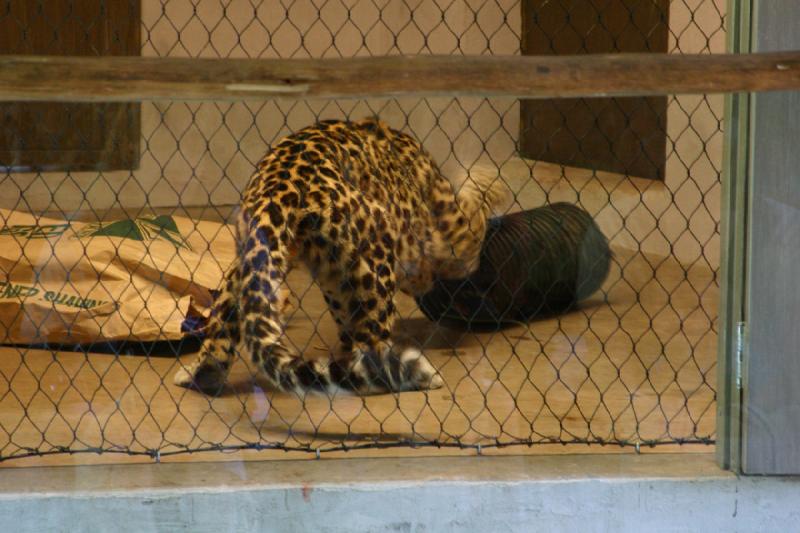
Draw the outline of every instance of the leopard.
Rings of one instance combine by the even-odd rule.
[[[399,348],[392,338],[398,312],[395,299],[398,292],[418,297],[430,290],[437,279],[462,279],[476,270],[489,218],[504,196],[491,177],[464,180],[458,188],[446,178],[418,139],[392,128],[375,116],[357,120],[323,120],[285,136],[266,153],[243,192],[235,224],[236,259],[226,273],[211,308],[202,344],[192,364],[182,365],[173,376],[176,385],[218,395],[225,385],[233,362],[239,353],[248,358],[269,385],[280,391],[331,393],[338,391],[362,395],[436,389],[444,386],[442,377],[417,346]],[[339,331],[339,347],[327,358],[310,359],[290,348],[284,338],[288,272],[298,263],[305,265],[320,290]]]

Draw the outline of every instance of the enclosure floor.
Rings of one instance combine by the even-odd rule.
[[[419,344],[444,378],[445,387],[436,391],[365,397],[305,397],[268,391],[241,361],[235,365],[228,390],[213,399],[172,385],[172,376],[180,363],[173,357],[119,356],[0,348],[0,453],[4,459],[31,451],[109,449],[138,451],[162,450],[161,460],[224,460],[315,457],[311,453],[268,450],[167,455],[174,451],[261,442],[322,451],[325,458],[344,455],[475,454],[476,449],[396,448],[326,452],[330,449],[409,440],[483,446],[481,453],[534,453],[633,452],[632,447],[546,444],[553,441],[639,442],[695,440],[713,437],[715,424],[716,318],[718,295],[712,270],[695,266],[688,270],[674,260],[616,251],[615,265],[601,293],[571,313],[494,333],[471,334],[440,328],[420,315],[413,301],[402,296],[396,334],[402,341]],[[295,271],[290,278],[291,289],[301,298],[293,313],[287,335],[308,356],[326,356],[337,336],[320,294],[303,271]],[[12,466],[153,461],[149,456],[83,453],[71,455],[60,454],[3,461],[0,466]],[[711,451],[709,444],[655,447],[659,451]],[[492,448],[493,443],[529,442],[534,445]],[[192,354],[180,358],[186,364]]]

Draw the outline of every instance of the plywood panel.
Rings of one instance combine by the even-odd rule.
[[[179,365],[175,358],[71,353],[8,347],[0,349],[0,455],[22,455],[31,449],[53,452],[59,448],[176,451],[261,442],[323,450],[342,445],[353,447],[410,440],[484,446],[528,440],[536,446],[506,447],[499,453],[621,452],[620,446],[588,446],[584,444],[548,446],[557,442],[669,441],[713,438],[716,336],[711,319],[719,295],[713,286],[698,296],[691,286],[708,286],[714,275],[709,269],[685,267],[672,259],[615,250],[617,261],[603,290],[576,311],[494,333],[473,334],[440,328],[425,319],[407,296],[398,300],[401,318],[395,332],[401,342],[419,344],[443,376],[446,385],[440,390],[361,398],[347,395],[305,397],[269,391],[243,360],[235,364],[230,386],[221,397],[211,398],[173,386],[170,378]],[[288,283],[300,299],[289,321],[288,338],[308,357],[327,357],[337,335],[321,295],[303,270],[295,270]],[[282,451],[242,454],[199,454],[178,456],[178,460],[220,460],[238,458],[298,458]],[[51,455],[47,464],[151,460],[147,457]],[[434,447],[422,452],[402,445],[398,448],[347,452],[350,456],[464,453]],[[41,459],[2,462],[3,466],[42,464]],[[189,363],[193,355],[186,353],[180,360]]]

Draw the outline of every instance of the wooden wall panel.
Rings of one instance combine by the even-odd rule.
[[[37,170],[99,170],[132,169],[138,166],[140,129],[139,104],[86,104],[24,103],[0,103],[0,167]],[[10,0],[0,4],[0,54],[77,55],[140,55],[140,0]]]
[[[666,162],[666,127],[667,97],[642,97],[638,98],[616,98],[525,100],[521,103],[520,151],[524,157],[572,166],[624,173],[639,177],[663,180]],[[669,0],[574,0],[559,2],[548,0],[523,0],[522,5],[522,55],[555,55],[613,53],[618,52],[667,53],[668,40]]]

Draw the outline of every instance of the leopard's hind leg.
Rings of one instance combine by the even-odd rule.
[[[176,385],[196,388],[208,394],[218,394],[223,388],[240,343],[244,339],[251,349],[254,343],[278,343],[279,321],[283,311],[289,304],[289,291],[283,280],[291,265],[290,258],[284,264],[282,255],[283,247],[278,239],[269,239],[276,244],[271,251],[261,228],[257,232],[257,223],[245,216],[237,227],[238,256],[227,272],[220,292],[215,299],[205,333],[205,337],[197,357],[192,363],[179,369],[172,379]],[[246,322],[244,312],[257,317]],[[271,331],[271,335],[262,335],[265,328]],[[248,331],[243,334],[242,327],[247,324]],[[242,286],[242,279],[247,280],[247,286]]]
[[[330,309],[340,328],[341,351],[325,359],[305,359],[285,346],[276,331],[275,302],[253,297],[247,290],[259,285],[243,277],[243,303],[262,312],[243,312],[242,334],[247,348],[256,363],[273,386],[302,394],[307,391],[332,392],[343,390],[364,394],[438,388],[443,382],[431,364],[414,348],[399,353],[389,340],[396,312],[393,301],[395,292],[394,253],[394,240],[388,232],[380,234],[375,227],[376,239],[367,238],[373,222],[365,224],[366,234],[353,240],[353,228],[347,229],[346,216],[335,217],[328,210],[321,213],[308,215],[299,223],[300,255],[323,290]],[[283,276],[282,270],[273,269],[269,276],[262,277],[260,293],[274,293]],[[269,265],[281,258],[282,243],[270,243]],[[267,282],[271,287],[262,287]]]
[[[354,246],[342,247],[341,242],[331,243],[321,253],[339,258],[338,262],[330,264],[327,269],[320,269],[317,280],[322,289],[330,311],[339,327],[341,352],[330,364],[330,376],[333,384],[360,394],[435,389],[442,386],[442,380],[428,360],[415,348],[398,349],[390,339],[396,315],[394,300],[396,288],[396,277],[394,269],[394,240],[388,228],[374,240],[361,238]]]
[[[236,346],[240,340],[238,302],[238,289],[235,284],[239,266],[234,265],[227,273],[221,290],[215,299],[209,320],[205,330],[205,338],[196,359],[189,366],[181,366],[175,374],[173,380],[176,385],[187,387],[193,386],[208,394],[219,394],[223,388],[235,355]]]
[[[252,360],[272,386],[282,390],[299,392],[313,391],[332,392],[341,388],[361,394],[439,388],[443,383],[435,370],[418,350],[411,349],[398,353],[389,339],[395,316],[394,238],[387,233],[378,235],[376,240],[331,238],[325,216],[314,215],[313,231],[304,234],[304,256],[329,299],[329,306],[340,324],[343,354],[326,360],[306,360],[284,344],[279,299],[289,261],[287,240],[282,232],[275,230],[263,219],[251,221],[241,252],[238,276],[232,274],[216,306],[212,328],[197,360],[189,367],[178,372],[175,382],[181,385],[195,384],[200,390],[215,392],[224,384],[239,339]]]

